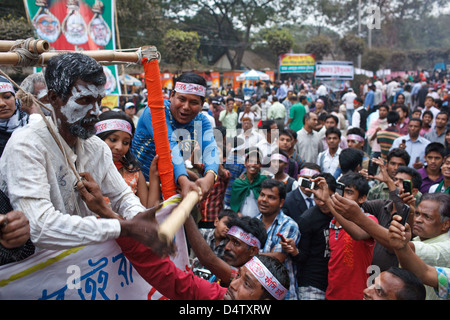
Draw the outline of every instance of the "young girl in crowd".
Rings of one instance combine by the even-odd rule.
[[[131,144],[135,129],[132,119],[128,115],[121,111],[107,111],[99,115],[100,120],[96,125],[97,135],[100,139],[104,140],[111,150],[114,163],[117,169],[135,194],[138,196],[141,202],[145,207],[149,208],[156,205],[160,201],[159,182],[159,178],[157,168],[157,157],[153,160],[149,173],[149,178],[150,182],[148,186],[138,162],[131,152]],[[105,199],[108,204],[110,199]]]

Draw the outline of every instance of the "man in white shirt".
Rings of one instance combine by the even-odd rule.
[[[55,112],[56,125],[47,117],[48,123],[41,118],[15,132],[12,136],[0,161],[0,187],[8,196],[14,209],[25,212],[30,224],[30,238],[36,247],[55,250],[99,243],[123,236],[130,237],[149,246],[157,252],[165,251],[165,245],[158,238],[156,221],[145,208],[124,180],[113,163],[111,151],[107,145],[95,135],[101,101],[105,94],[104,87],[106,80],[102,66],[93,59],[80,53],[66,53],[51,58],[48,62],[45,75],[48,88],[48,98]],[[77,178],[76,171],[86,178],[85,183]],[[122,219],[110,219],[98,218],[96,214],[102,217],[116,217],[120,215]],[[107,206],[102,194],[110,199],[111,207]],[[70,162],[76,170],[69,167]]]
[[[319,134],[315,129],[318,124],[318,115],[312,112],[308,112],[310,113],[306,113],[303,119],[304,125],[302,129],[297,132],[297,139],[296,150],[299,155],[307,162],[316,163],[318,154],[323,151],[323,145],[322,140]]]
[[[264,139],[253,127],[253,121],[252,119],[248,117],[244,117],[243,119],[242,117],[242,131],[237,137],[243,140],[244,142],[244,149],[247,149],[254,146]]]
[[[339,156],[341,152],[341,148],[339,146],[341,138],[341,134],[340,130],[336,127],[331,127],[326,130],[326,141],[328,148],[324,151],[320,153],[317,158],[317,163],[320,167],[322,173],[329,173],[334,175],[339,166]]]
[[[354,110],[354,101],[357,96],[353,91],[353,89],[351,88],[349,88],[347,93],[345,93],[342,97],[342,102],[345,104],[346,108],[347,119],[348,119],[350,127],[352,124],[352,118]]]

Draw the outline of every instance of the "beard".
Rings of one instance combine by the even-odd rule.
[[[70,125],[69,129],[71,134],[77,137],[85,140],[91,137],[96,134],[96,130],[95,125],[99,120],[99,118],[95,116],[89,116],[91,117],[86,117],[82,119],[71,125]]]

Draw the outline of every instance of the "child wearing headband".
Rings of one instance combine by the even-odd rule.
[[[128,115],[121,111],[107,111],[99,115],[100,120],[96,125],[96,135],[101,139],[110,147],[112,154],[115,166],[132,190],[139,198],[142,204],[148,208],[156,205],[159,201],[159,179],[157,171],[157,161],[153,161],[150,170],[149,177],[150,191],[138,162],[131,152],[131,144],[135,128],[132,120]],[[105,199],[108,204],[110,199]]]

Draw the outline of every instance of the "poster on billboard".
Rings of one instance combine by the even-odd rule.
[[[280,73],[307,73],[314,72],[315,68],[315,58],[313,54],[300,54],[288,53],[280,55],[279,59]]]
[[[50,43],[51,49],[63,51],[106,50],[116,50],[115,31],[115,4],[113,0],[23,0],[28,17],[36,32],[36,35],[41,39],[46,40]],[[117,65],[104,66],[104,70],[107,77],[106,94],[120,94],[121,89],[118,83],[118,72]]]
[[[316,61],[316,68],[315,75],[316,79],[329,80],[353,80],[354,76],[354,71],[353,62],[349,61]]]

